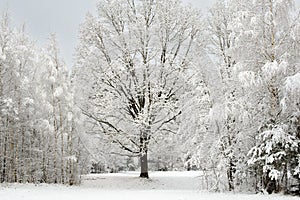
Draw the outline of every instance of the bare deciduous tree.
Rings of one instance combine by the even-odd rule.
[[[200,32],[200,16],[198,12],[189,7],[184,7],[178,0],[145,0],[139,1],[131,0],[125,1],[115,0],[113,1],[101,1],[98,6],[97,17],[88,15],[85,22],[81,28],[81,43],[78,49],[79,76],[84,79],[86,103],[82,104],[83,113],[95,122],[99,133],[103,133],[124,150],[136,156],[140,156],[141,170],[140,177],[148,177],[148,154],[150,141],[155,140],[158,135],[171,130],[169,126],[181,112],[181,108],[178,104],[178,100],[185,90],[186,82],[193,73],[189,70],[193,64],[193,60],[196,56],[195,48],[200,42],[199,38]]]

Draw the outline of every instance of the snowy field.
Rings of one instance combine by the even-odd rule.
[[[286,200],[299,199],[299,197],[295,197],[278,195],[265,195],[222,193],[215,193],[203,192],[198,189],[200,185],[199,176],[199,172],[154,172],[150,173],[151,179],[147,180],[138,178],[138,173],[131,173],[106,174],[94,175],[90,175],[83,177],[82,185],[78,186],[45,185],[21,184],[2,184],[0,188],[0,200],[83,200],[95,199],[104,200],[187,200]]]

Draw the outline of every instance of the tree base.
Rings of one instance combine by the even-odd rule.
[[[143,172],[145,173],[140,173],[140,178],[147,178],[148,180],[149,177],[148,172]]]

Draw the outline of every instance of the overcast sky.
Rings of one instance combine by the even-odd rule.
[[[85,14],[89,11],[94,12],[97,0],[0,0],[0,13],[8,11],[13,21],[13,25],[20,25],[25,23],[27,32],[39,44],[43,45],[47,42],[47,38],[50,33],[57,33],[62,56],[68,65],[72,65],[74,49],[77,44],[78,28],[79,24],[83,22]],[[217,0],[181,0],[185,3],[189,3],[203,10],[205,10],[213,4]],[[300,0],[296,0],[297,3],[300,3]]]

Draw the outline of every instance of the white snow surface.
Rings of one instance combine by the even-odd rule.
[[[87,200],[91,199],[112,200],[196,200],[277,200],[299,199],[299,197],[286,196],[280,195],[246,194],[222,193],[212,193],[199,190],[200,178],[200,172],[154,172],[150,173],[151,178],[148,180],[138,178],[138,173],[134,172],[123,172],[125,173],[89,175],[83,177],[82,185],[78,186],[49,185],[43,184],[38,185],[30,184],[0,184],[0,199],[3,200]]]

